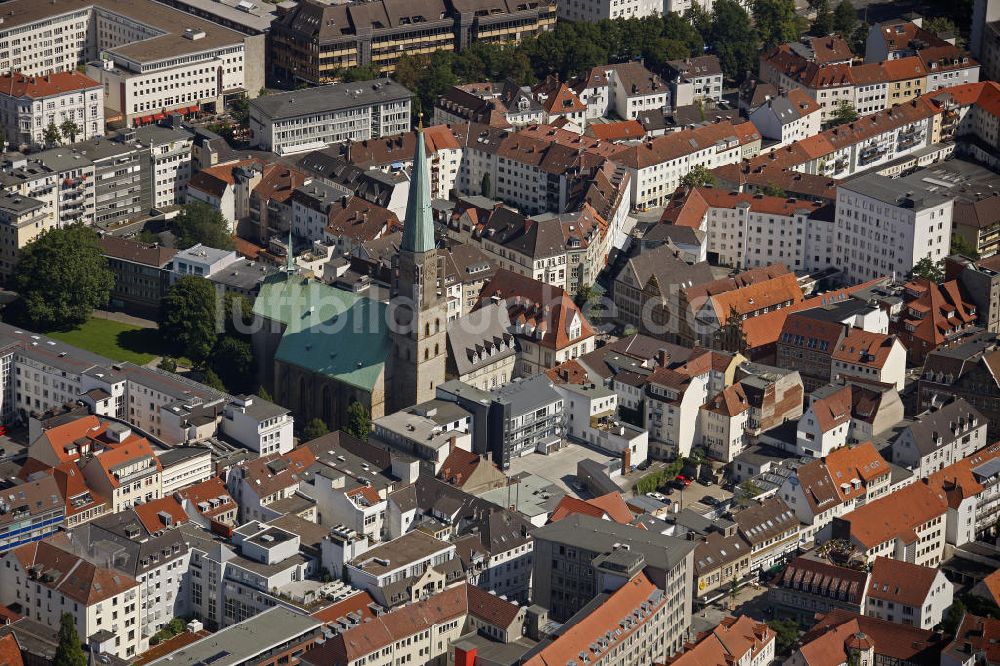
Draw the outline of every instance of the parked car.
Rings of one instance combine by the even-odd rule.
[[[701,497],[700,502],[708,506],[712,506],[712,507],[716,506],[720,503],[718,499],[709,495]]]
[[[656,500],[661,501],[666,500],[666,497],[662,494],[658,492],[647,492],[646,496]]]
[[[680,474],[676,476],[675,481],[679,482],[685,488],[691,485],[693,479]]]

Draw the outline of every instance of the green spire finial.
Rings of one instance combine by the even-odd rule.
[[[434,224],[431,211],[430,177],[426,154],[424,134],[422,124],[422,114],[419,114],[416,144],[411,173],[411,178],[403,231],[402,250],[417,253],[429,252],[434,249]]]

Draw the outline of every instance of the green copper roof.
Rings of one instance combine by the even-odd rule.
[[[401,248],[402,250],[417,253],[427,252],[434,249],[434,225],[431,210],[430,180],[425,148],[425,142],[422,128],[418,128],[416,145],[413,163]]]
[[[373,391],[383,374],[386,362],[392,350],[392,343],[386,324],[386,304],[329,286],[314,280],[282,275],[265,281],[252,309],[255,315],[283,323],[286,327],[275,356],[277,360],[328,376],[366,391]]]

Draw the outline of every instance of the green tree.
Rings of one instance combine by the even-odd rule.
[[[775,633],[776,651],[780,654],[785,655],[789,655],[793,646],[798,639],[799,635],[799,624],[793,620],[787,619],[774,619],[767,622],[767,624]]]
[[[813,5],[816,11],[816,16],[810,28],[810,34],[817,36],[825,36],[834,32],[834,16],[829,4],[829,0],[820,0]]]
[[[71,143],[75,143],[77,135],[81,133],[81,129],[72,119],[66,119],[59,127],[62,136],[67,137]]]
[[[851,32],[843,35],[850,45],[852,52],[857,53],[865,53],[867,37],[871,26],[866,22],[859,22]]]
[[[303,441],[307,442],[320,437],[328,433],[329,429],[326,423],[322,420],[318,418],[312,418],[305,426],[302,433],[302,437]]]
[[[924,257],[911,269],[911,277],[917,277],[924,278],[932,282],[937,283],[944,279],[944,273],[938,262],[933,261],[928,257]]]
[[[273,403],[273,399],[271,395],[264,386],[259,386],[256,395],[262,399]]]
[[[215,289],[212,283],[203,277],[193,276],[184,276],[172,285],[161,302],[160,323],[160,331],[165,340],[169,340],[181,353],[196,362],[202,362],[209,358],[215,342],[217,333],[216,318],[217,310]]]
[[[488,198],[492,198],[493,193],[492,190],[492,185],[490,175],[488,172],[486,174],[485,172],[481,181],[481,190],[482,196]]]
[[[50,146],[58,146],[61,142],[62,136],[58,128],[54,122],[50,122],[44,131],[43,138],[45,145]]]
[[[363,441],[367,441],[371,431],[371,419],[368,411],[363,404],[357,401],[353,401],[349,406],[347,410],[347,423],[343,430]]]
[[[86,666],[87,658],[80,641],[73,615],[64,612],[61,617],[57,649],[53,661],[53,666]]]
[[[169,372],[176,372],[177,368],[177,363],[175,359],[169,356],[163,357],[158,365],[159,369]]]
[[[209,247],[220,249],[231,249],[233,245],[232,236],[229,230],[229,225],[219,210],[201,202],[193,202],[185,205],[179,215],[173,220],[172,227],[177,238],[177,244],[179,248],[186,249],[200,243]]]
[[[922,27],[927,30],[939,36],[950,36],[955,38],[955,44],[960,48],[964,48],[965,42],[957,25],[951,18],[944,16],[940,16],[924,20]]]
[[[856,121],[859,117],[854,105],[847,101],[843,101],[834,112],[828,123],[830,127],[834,127]]]
[[[767,183],[759,190],[761,194],[768,196],[772,196],[785,198],[788,196],[786,191],[780,187],[772,183]]]
[[[759,37],[765,49],[769,49],[780,44],[796,40],[799,36],[799,28],[793,0],[755,0],[753,7],[753,16]]]
[[[716,183],[716,178],[707,168],[702,165],[696,165],[686,174],[681,178],[681,184],[688,188],[714,186]]]
[[[362,65],[345,69],[338,72],[341,81],[346,82],[371,81],[380,78],[380,68],[376,63],[371,63],[367,65]]]
[[[711,32],[709,42],[713,45],[725,75],[728,79],[741,83],[758,69],[758,37],[748,14],[735,0],[718,0],[714,5]]]
[[[969,242],[965,237],[958,233],[952,233],[950,252],[952,254],[958,254],[973,260],[979,260],[980,254],[975,245]]]
[[[219,391],[223,392],[227,391],[226,387],[216,372],[211,369],[207,369],[203,372],[201,382],[205,385]]]
[[[48,231],[35,238],[21,250],[14,283],[21,296],[26,317],[37,328],[48,330],[54,327],[71,328],[87,321],[93,310],[106,304],[114,284],[114,277],[108,266],[99,243],[97,234],[90,228],[79,224]]]
[[[247,127],[249,122],[249,99],[244,95],[233,101],[229,105],[230,114],[236,123],[242,127]]]
[[[836,7],[833,14],[833,30],[839,34],[846,38],[853,34],[858,24],[858,20],[857,11],[850,0],[842,0]]]
[[[252,388],[253,382],[254,359],[250,343],[245,340],[228,335],[218,339],[212,351],[210,363],[211,368],[216,372],[229,392],[236,393],[247,393]]]

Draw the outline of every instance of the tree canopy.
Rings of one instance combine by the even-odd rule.
[[[248,341],[229,335],[224,335],[217,340],[211,354],[210,366],[218,375],[230,393],[248,393],[253,390],[254,380],[254,359],[251,345]]]
[[[58,635],[58,645],[53,661],[53,666],[86,666],[87,658],[82,646],[76,627],[73,615],[69,613],[62,613]]]
[[[845,100],[836,109],[828,122],[829,126],[833,127],[856,121],[859,116],[853,104]]]
[[[832,19],[833,30],[842,36],[847,39],[854,33],[858,25],[857,11],[850,0],[842,0],[835,8]],[[867,37],[867,30],[865,35]]]
[[[208,359],[216,340],[216,293],[214,285],[203,277],[193,276],[184,276],[171,286],[161,303],[160,330],[164,338],[172,342],[180,352],[197,363]]]
[[[185,205],[180,213],[173,221],[172,227],[177,238],[177,244],[179,248],[186,249],[200,243],[209,247],[220,249],[231,249],[233,245],[232,236],[229,230],[229,225],[219,210],[201,202],[193,202]]]
[[[952,234],[950,252],[950,254],[959,254],[969,259],[976,260],[980,259],[980,254],[975,245],[967,240],[964,236],[956,232]]]
[[[797,16],[795,11],[794,0],[755,0],[753,6],[753,16],[759,37],[765,50],[786,42],[797,40],[800,34]]]
[[[347,412],[347,423],[344,429],[346,432],[366,442],[371,432],[371,420],[370,415],[366,407],[359,402],[355,401],[349,405]]]
[[[322,436],[328,433],[329,429],[325,422],[318,418],[314,418],[307,422],[302,433],[302,441],[307,442]]]
[[[716,176],[708,169],[702,165],[697,165],[681,178],[681,184],[687,187],[699,187],[714,186],[716,183]]]
[[[912,269],[910,274],[914,277],[921,277],[937,283],[944,279],[944,272],[939,263],[935,262],[928,257],[923,257]]]
[[[100,247],[97,234],[90,228],[78,224],[45,232],[26,245],[20,252],[15,281],[16,287],[22,298],[25,316],[34,327],[46,330],[53,328],[71,328],[86,321],[94,309],[107,303],[115,280]]]
[[[759,51],[757,33],[747,13],[736,0],[718,0],[714,5],[709,41],[720,61],[721,66],[727,78],[740,83],[757,71]]]

